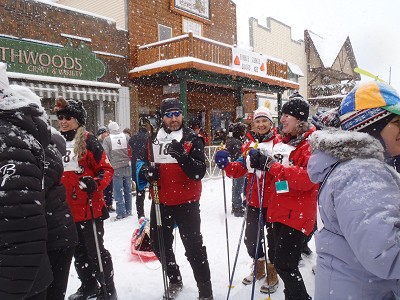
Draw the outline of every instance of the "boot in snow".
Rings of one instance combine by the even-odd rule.
[[[178,295],[181,290],[182,292],[183,286],[183,282],[181,281],[179,281],[175,283],[169,283],[168,288],[168,295],[170,297],[167,297],[167,295],[164,294],[163,296],[163,300],[175,300]]]
[[[202,283],[197,283],[197,285],[199,292],[199,300],[213,300],[213,295],[211,282],[209,281]]]
[[[73,294],[68,297],[68,300],[79,300],[96,299],[97,296],[99,292],[99,287],[97,286],[91,286],[81,285],[80,289],[79,287],[77,291],[77,292]]]
[[[265,293],[275,293],[279,285],[279,281],[276,269],[275,270],[274,264],[270,263],[267,263],[267,275],[263,284],[260,289],[260,292]]]
[[[116,300],[118,299],[116,289],[114,288],[110,288],[112,289],[107,289],[107,298],[104,298],[104,293],[102,289],[99,290],[99,293],[97,297],[97,300]]]
[[[257,260],[257,269],[256,280],[259,280],[265,277],[265,258],[261,258]],[[242,282],[243,284],[248,285],[252,284],[253,280],[254,270],[254,262],[251,269],[251,274],[243,279]]]

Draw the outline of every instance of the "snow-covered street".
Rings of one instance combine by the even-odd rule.
[[[105,223],[105,245],[112,255],[115,273],[115,281],[119,300],[162,300],[163,286],[161,266],[158,261],[143,263],[138,257],[131,254],[130,249],[130,242],[133,231],[138,225],[138,219],[134,216],[122,220],[113,222],[108,219]],[[226,299],[228,288],[227,248],[226,243],[223,186],[221,177],[214,179],[203,179],[203,191],[201,201],[202,231],[209,258],[214,295],[214,300]],[[184,288],[177,300],[185,300],[197,299],[198,293],[191,268],[184,254],[184,249],[177,231],[176,233],[176,257],[182,273]],[[240,281],[250,273],[251,260],[242,241],[234,281],[234,287],[231,291],[230,299],[251,299],[251,286],[244,286]],[[231,204],[231,180],[226,178],[229,235],[230,259],[231,267],[233,266],[242,224],[244,218],[237,218],[230,214]],[[311,257],[302,259],[300,270],[303,276],[309,295],[314,296],[314,276],[311,269],[316,257],[314,252]],[[67,296],[76,291],[80,284],[72,263],[67,292]],[[270,296],[272,300],[284,300],[283,284],[281,280],[278,291]],[[263,281],[258,281],[256,287],[254,299],[265,299],[269,296],[258,292]],[[145,204],[147,216],[150,208],[150,200],[146,199]],[[308,245],[315,252],[314,238]]]

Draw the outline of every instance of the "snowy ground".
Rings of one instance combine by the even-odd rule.
[[[122,220],[113,222],[108,219],[105,223],[105,245],[112,255],[115,273],[115,282],[119,300],[162,300],[163,286],[161,266],[158,261],[144,263],[130,253],[130,242],[132,233],[138,225],[138,219],[134,216]],[[203,179],[203,192],[201,201],[202,232],[207,251],[210,265],[214,296],[216,300],[226,299],[228,290],[228,271],[223,190],[223,186],[221,177],[217,179]],[[175,254],[181,270],[184,286],[183,290],[177,299],[182,300],[198,299],[198,292],[191,268],[184,254],[184,250],[178,232],[176,232],[177,239]],[[240,281],[250,273],[251,262],[242,240],[239,255],[238,262],[233,283],[235,287],[231,290],[230,299],[251,299],[251,286],[244,286]],[[230,263],[232,268],[237,248],[243,218],[236,218],[230,214],[231,202],[231,180],[226,178],[230,257]],[[312,266],[315,262],[315,251],[314,239],[308,244],[314,252],[311,257],[302,260],[300,269],[310,296],[314,295],[314,276],[311,270]],[[67,296],[74,292],[81,285],[72,264],[67,292]],[[283,284],[281,280],[278,291],[270,296],[272,300],[284,300]],[[261,300],[267,299],[268,295],[258,292],[263,281],[258,281],[256,285],[254,299]],[[150,201],[146,198],[145,205],[147,216],[150,208]]]

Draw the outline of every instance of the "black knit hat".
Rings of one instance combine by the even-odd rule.
[[[165,113],[169,111],[181,111],[183,110],[182,103],[176,98],[167,98],[162,100],[160,110],[162,116],[164,116]]]
[[[299,120],[302,121],[307,121],[307,120],[309,116],[309,105],[304,99],[298,92],[296,92],[289,97],[289,101],[284,104],[282,108],[282,113],[287,114],[288,114],[295,117]]]
[[[56,100],[55,108],[54,109],[57,115],[57,116],[62,115],[67,115],[72,117],[76,119],[80,125],[85,125],[87,116],[87,113],[84,107],[83,108],[83,103],[79,100],[66,100],[62,97],[58,97]]]
[[[108,132],[108,129],[104,126],[102,126],[98,128],[97,135],[100,135],[106,132]]]

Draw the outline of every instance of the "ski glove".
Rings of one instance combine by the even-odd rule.
[[[272,156],[268,155],[262,155],[258,150],[254,149],[253,149],[249,151],[250,160],[250,164],[251,168],[258,169],[264,171],[269,171],[269,170],[271,166],[275,161],[275,160]]]
[[[152,182],[152,181],[156,181],[160,179],[160,176],[159,165],[152,166],[150,165],[149,165],[142,167],[144,175],[147,181]]]
[[[215,157],[215,161],[219,169],[225,169],[229,163],[229,152],[225,150],[218,150],[216,153]]]
[[[169,145],[167,149],[167,154],[168,154],[172,157],[178,160],[181,157],[185,154],[184,146],[181,143],[174,139]]]
[[[80,189],[84,191],[89,195],[93,194],[96,190],[97,192],[97,184],[93,177],[89,176],[84,176],[79,179],[79,185]]]

